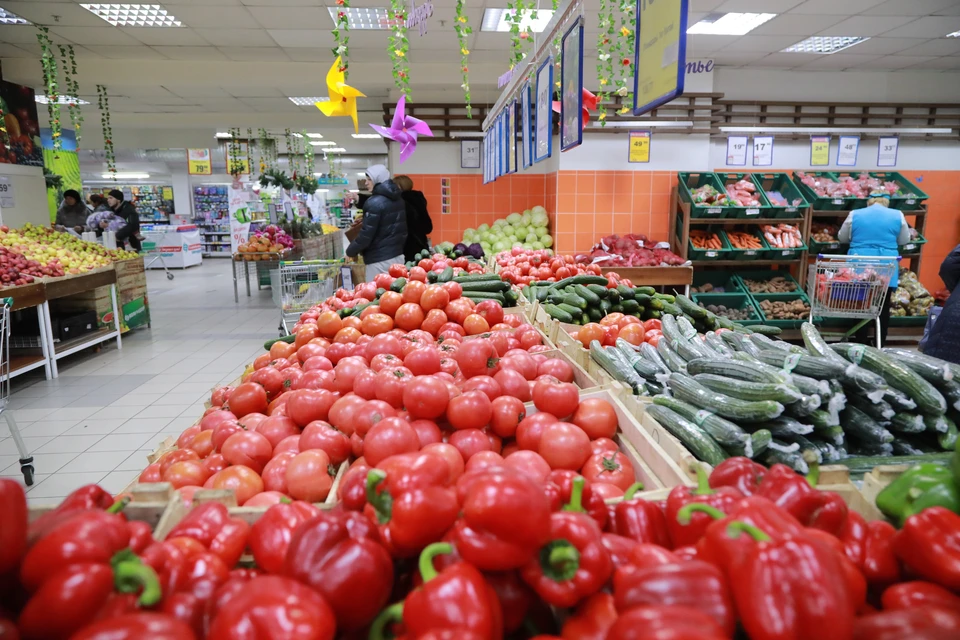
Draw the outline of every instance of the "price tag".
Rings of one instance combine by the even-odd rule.
[[[708,251],[705,253],[705,257],[710,258],[714,258],[718,255],[716,251]]]
[[[718,215],[723,211],[719,208],[709,208],[707,211],[708,215]]]
[[[905,244],[907,245],[903,245],[902,250],[905,251],[911,251],[915,250],[917,245],[915,244]]]
[[[744,252],[744,255],[749,256],[753,256],[757,254],[757,251],[755,250],[748,250]]]
[[[209,149],[187,149],[188,163],[188,173],[191,175],[212,175],[212,161]]]
[[[633,163],[649,163],[650,159],[651,143],[651,133],[648,129],[644,131],[631,131],[629,134],[629,141],[628,162]]]
[[[788,207],[784,210],[788,213],[795,213],[799,210],[795,207]]]
[[[835,205],[840,205],[844,204],[844,203],[843,199],[835,199],[831,202]]]
[[[745,136],[732,136],[728,138],[726,161],[726,165],[739,166],[746,166],[747,142],[748,138]]]
[[[772,166],[773,140],[773,136],[765,136],[763,137],[754,137],[753,142],[753,166]]]
[[[840,140],[837,161],[837,166],[855,166],[857,162],[859,143],[860,139],[856,136],[840,136]]]
[[[912,205],[916,204],[916,200],[914,199],[907,199],[906,202],[906,204]]]
[[[789,256],[790,256],[794,253],[793,252],[792,250],[784,250],[783,252],[782,250],[782,255],[786,257]]]
[[[750,216],[756,216],[760,213],[759,209],[748,209],[745,211],[745,215]]]
[[[825,166],[829,165],[829,153],[831,136],[811,136],[811,153],[810,162],[811,166]]]
[[[0,208],[13,208],[15,205],[14,186],[10,183],[10,178],[6,176],[0,176]]]
[[[898,148],[898,137],[880,137],[879,141],[877,167],[896,167]]]

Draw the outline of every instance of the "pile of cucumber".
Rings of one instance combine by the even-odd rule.
[[[960,367],[916,352],[845,343],[828,345],[811,323],[802,326],[803,348],[746,329],[698,334],[687,318],[663,317],[663,337],[655,349],[643,344],[638,350],[625,342],[616,346],[637,377],[626,374],[628,384],[642,385],[653,397],[646,411],[702,461],[715,465],[730,456],[745,455],[767,464],[782,463],[806,474],[810,462],[847,464],[855,474],[879,465],[926,458],[935,462],[957,446],[960,411]],[[591,354],[610,353],[596,345]]]
[[[505,308],[515,307],[519,300],[519,294],[510,283],[503,281],[497,274],[477,274],[454,276],[452,268],[449,267],[441,273],[428,272],[428,284],[442,284],[446,282],[456,282],[462,287],[462,296],[470,299],[478,303],[485,300],[495,300]],[[338,312],[341,318],[352,316],[360,316],[363,310],[369,306],[379,304],[379,299],[388,290],[379,288],[373,301],[342,309]],[[390,287],[390,291],[402,293],[409,280],[401,277],[394,280]]]

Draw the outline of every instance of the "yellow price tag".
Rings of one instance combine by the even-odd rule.
[[[825,166],[829,165],[830,144],[830,136],[813,136],[811,139],[811,166]]]
[[[212,163],[209,149],[188,149],[188,173],[191,175],[212,175]]]
[[[650,148],[651,138],[650,131],[632,131],[629,135],[629,154],[628,161],[631,163],[649,163],[650,157]]]

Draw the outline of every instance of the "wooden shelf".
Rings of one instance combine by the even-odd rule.
[[[690,226],[699,225],[712,225],[733,226],[743,224],[767,224],[771,225],[784,224],[799,224],[803,222],[804,218],[788,219],[758,218],[722,218],[718,219],[712,218],[690,218]]]
[[[58,342],[54,346],[54,357],[58,359],[65,356],[88,347],[94,346],[102,342],[117,336],[117,330],[111,326],[109,327],[101,327],[97,330],[72,339]]]
[[[748,268],[752,265],[766,265],[789,264],[793,264],[801,262],[803,258],[795,258],[787,260],[768,260],[764,259],[758,260],[691,260],[692,264],[696,266],[736,266]]]
[[[813,217],[845,217],[850,214],[852,210],[822,211],[815,211],[812,212]],[[927,213],[925,209],[919,209],[921,210],[909,211],[902,211],[904,216],[914,216],[918,218],[924,217]]]

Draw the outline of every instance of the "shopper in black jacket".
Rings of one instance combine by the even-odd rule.
[[[406,208],[408,236],[404,248],[404,256],[407,261],[412,261],[418,252],[431,249],[427,236],[433,231],[432,221],[427,210],[427,200],[422,192],[412,189],[414,185],[412,179],[404,175],[398,175],[393,179],[401,189]]]
[[[119,246],[123,246],[128,239],[132,247],[136,252],[141,252],[141,244],[138,236],[140,223],[139,222],[139,215],[133,203],[124,200],[124,195],[122,191],[115,189],[109,192],[107,200],[108,206],[113,210],[116,215],[124,220],[126,224],[116,232],[116,239]]]
[[[933,325],[927,338],[923,351],[927,355],[960,364],[960,294],[957,290],[957,286],[960,281],[960,244],[944,259],[938,274],[951,294]]]
[[[375,165],[368,168],[366,175],[372,194],[363,205],[364,217],[359,225],[359,232],[346,249],[346,255],[352,258],[362,253],[366,269],[366,281],[372,281],[377,274],[386,273],[390,265],[404,262],[403,249],[407,237],[406,210],[400,189],[392,179],[386,167],[382,165]]]

